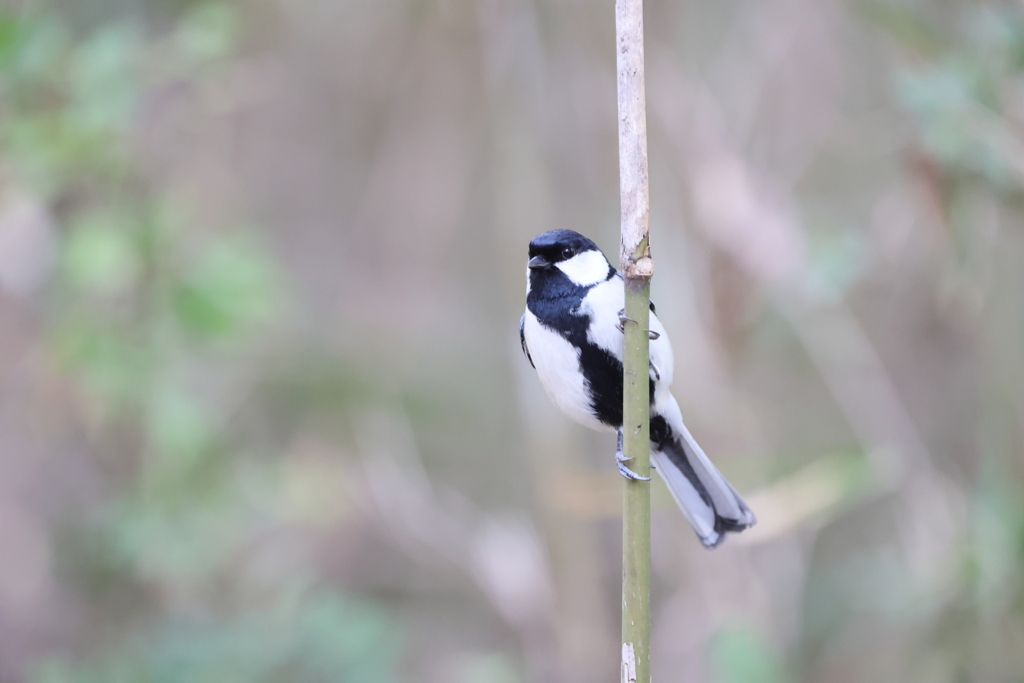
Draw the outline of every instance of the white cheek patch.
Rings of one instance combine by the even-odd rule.
[[[574,284],[584,287],[593,285],[607,279],[609,272],[609,263],[600,251],[592,250],[582,252],[567,260],[557,263],[556,267],[562,271]]]

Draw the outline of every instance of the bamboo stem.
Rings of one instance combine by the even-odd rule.
[[[621,220],[620,268],[625,278],[625,316],[637,323],[627,322],[625,326],[624,366],[623,451],[631,470],[642,476],[650,476],[649,427],[649,341],[647,331],[649,323],[650,279],[654,271],[649,246],[649,204],[643,38],[642,0],[615,0],[616,24]],[[648,683],[650,679],[650,482],[624,480],[622,630],[621,683]]]
[[[650,603],[650,482],[624,480],[623,541],[623,584],[622,605],[623,683],[649,682]],[[649,318],[649,280],[628,279],[626,283],[626,316],[639,323],[627,323],[624,359],[624,455],[630,459],[627,466],[641,476],[650,476],[649,434],[648,347],[647,322]],[[627,660],[631,652],[635,660],[632,665]]]

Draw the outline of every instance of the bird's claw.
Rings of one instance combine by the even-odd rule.
[[[624,457],[623,453],[620,451],[616,453],[616,461],[618,470],[621,475],[627,479],[635,481],[650,481],[650,477],[645,477],[641,476],[627,467],[625,463],[634,459],[631,457]]]
[[[620,309],[617,314],[619,322],[619,324],[617,327],[619,331],[624,333],[624,327],[626,322],[631,322],[636,323],[636,321],[626,316],[625,315],[625,309]]]
[[[651,372],[653,372],[655,381],[659,381],[660,383],[661,377],[659,368],[653,362],[649,362],[649,367]]]
[[[625,309],[621,309],[618,313],[619,324],[617,328],[620,332],[624,333],[624,327],[626,322],[631,322],[635,323],[638,322],[626,316],[625,315]],[[649,329],[647,329],[648,336],[651,341],[659,339],[661,335],[657,332]]]

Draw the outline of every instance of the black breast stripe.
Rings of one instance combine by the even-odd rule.
[[[587,338],[591,317],[580,312],[581,305],[590,288],[575,285],[562,273],[556,272],[548,275],[543,285],[532,286],[527,299],[527,307],[537,318],[540,323],[563,337],[579,350],[581,368],[588,390],[594,415],[604,424],[617,428],[622,425],[623,391],[623,364],[609,352],[591,343]],[[650,381],[650,397],[653,404],[654,392],[654,380]],[[608,277],[614,276],[613,270]]]

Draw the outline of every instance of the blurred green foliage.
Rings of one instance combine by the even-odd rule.
[[[99,663],[72,667],[54,660],[42,665],[36,677],[37,683],[101,683],[114,681],[164,683],[207,683],[213,681],[242,681],[267,682],[284,680],[323,683],[340,680],[353,683],[373,683],[392,679],[388,658],[379,655],[380,650],[395,647],[388,622],[376,607],[336,595],[320,596],[310,594],[303,597],[291,596],[261,612],[203,621],[169,618],[143,635],[133,635],[121,650],[108,653]]]
[[[878,602],[876,609],[895,621],[923,629],[925,641],[943,654],[946,664],[959,680],[992,680],[1020,654],[1008,632],[1018,633],[1024,618],[1024,501],[1020,494],[1021,468],[1019,422],[1008,413],[1020,402],[1019,383],[1022,373],[1020,349],[1024,348],[1024,314],[1019,226],[1024,219],[1024,10],[1018,3],[982,2],[874,14],[873,18],[906,52],[893,80],[895,93],[914,122],[915,153],[925,160],[924,178],[946,222],[953,260],[947,289],[978,301],[975,323],[982,365],[975,390],[984,396],[976,434],[979,462],[969,497],[970,528],[954,562],[956,569],[952,582],[941,581],[937,572],[925,580],[897,558],[880,556],[867,564],[836,568],[832,585],[815,587],[808,604],[813,622],[826,626],[821,615],[844,587],[851,592],[843,602],[850,611]],[[824,575],[812,581],[830,581]]]
[[[718,634],[714,643],[712,656],[717,672],[717,680],[723,683],[782,683],[793,678],[784,675],[782,663],[774,649],[770,644],[764,642],[757,632],[749,628],[726,629]]]
[[[1020,123],[1018,80],[1024,72],[1024,11],[1018,5],[983,4],[961,7],[959,21],[951,30],[932,29],[930,43],[941,46],[924,63],[904,67],[896,73],[896,90],[903,103],[916,116],[920,141],[924,150],[942,164],[947,171],[962,180],[973,175],[987,182],[995,189],[1019,193],[1024,178],[1019,159],[1021,148],[1016,128]],[[898,38],[904,37],[894,24],[882,20],[882,25]]]
[[[239,19],[233,6],[215,2],[190,6],[166,28],[149,28],[142,17],[100,25],[83,33],[70,30],[59,16],[32,7],[0,13],[0,143],[10,183],[26,188],[52,206],[62,232],[47,315],[54,356],[79,379],[94,413],[97,456],[118,470],[99,515],[68,521],[60,559],[96,613],[121,611],[127,595],[137,595],[125,614],[76,656],[41,661],[35,679],[39,683],[135,681],[198,683],[213,681],[318,681],[387,682],[400,646],[386,611],[369,601],[350,598],[308,570],[259,580],[260,600],[251,600],[252,585],[225,585],[225,568],[250,561],[254,517],[270,528],[286,524],[278,462],[255,459],[233,440],[228,415],[218,414],[204,397],[210,386],[208,369],[254,349],[284,309],[285,277],[256,231],[245,226],[197,226],[183,198],[153,182],[140,167],[138,141],[132,137],[145,94],[169,87],[197,89],[238,47]],[[174,598],[159,597],[159,586],[173,587]]]

